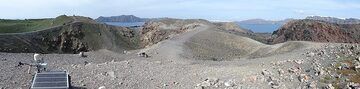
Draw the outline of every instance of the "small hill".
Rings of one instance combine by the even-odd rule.
[[[360,42],[359,38],[360,38],[358,34],[359,34],[360,28],[359,29],[360,24],[337,24],[318,20],[304,19],[306,20],[302,20],[292,21],[286,24],[281,28],[273,33],[274,37],[271,41],[271,43],[275,44],[276,43],[280,43],[288,41],[308,41],[323,42],[327,42],[348,43],[358,43]]]
[[[149,22],[145,24],[143,29],[140,30],[140,43],[141,47],[146,47],[141,51],[146,51],[151,55],[158,55],[160,54],[173,57],[175,55],[179,55],[202,60],[221,61],[225,61],[236,60],[242,58],[253,58],[269,56],[275,54],[280,54],[293,51],[302,48],[307,47],[305,43],[301,42],[289,42],[282,44],[272,45],[268,45],[260,42],[248,37],[252,35],[255,36],[259,36],[252,33],[245,33],[242,31],[237,31],[231,30],[233,26],[227,27],[228,26],[219,25],[219,23],[212,23],[208,21],[199,19],[169,19],[165,19],[154,21]]]
[[[77,53],[81,51],[87,51],[103,49],[108,49],[114,51],[121,52],[125,50],[137,49],[137,39],[138,39],[133,31],[127,28],[111,26],[103,24],[98,24],[93,20],[87,17],[75,16],[60,16],[51,20],[54,23],[49,23],[56,25],[53,26],[32,32],[20,33],[12,33],[0,34],[0,52],[28,52],[51,53]]]
[[[121,15],[119,16],[115,16],[105,17],[101,16],[96,19],[94,19],[98,22],[143,22],[148,20],[145,18],[140,18],[133,15]]]

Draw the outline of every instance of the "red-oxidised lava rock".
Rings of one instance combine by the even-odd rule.
[[[311,20],[307,19],[305,20],[301,20],[293,21],[289,22],[282,27],[278,30],[273,33],[274,37],[274,38],[270,40],[270,43],[274,44],[289,41],[305,41],[326,42],[347,43],[359,43],[360,41],[360,40],[358,40],[359,36],[357,34],[359,33],[360,29],[360,28],[355,28],[360,26],[359,24],[337,24],[316,20]]]

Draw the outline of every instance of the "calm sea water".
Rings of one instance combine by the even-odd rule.
[[[248,29],[249,29],[254,32],[262,32],[260,33],[268,32],[272,33],[274,31],[278,29],[283,25],[281,24],[239,24],[241,28],[242,27]]]
[[[126,27],[136,26],[140,26],[144,25],[145,22],[103,22],[109,25],[119,26]]]

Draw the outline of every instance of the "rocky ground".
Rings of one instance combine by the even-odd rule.
[[[358,82],[358,72],[355,71],[358,65],[359,45],[348,44],[318,43],[309,43],[311,46],[285,53],[275,54],[269,56],[257,58],[242,58],[234,60],[223,61],[205,60],[200,60],[187,55],[185,45],[181,44],[194,35],[204,30],[199,29],[194,32],[184,34],[165,41],[145,49],[130,51],[123,53],[117,53],[106,50],[102,50],[85,53],[88,57],[81,57],[76,54],[43,54],[42,56],[49,64],[49,70],[65,70],[70,73],[72,85],[77,88],[95,88],[104,87],[108,89],[141,89],[146,88],[155,89],[159,88],[184,89],[194,88],[199,89],[214,89],[252,88],[258,89],[269,88],[324,88],[333,89],[333,87],[343,88],[346,87],[356,87]],[[0,53],[1,57],[1,77],[0,87],[5,89],[22,88],[28,88],[31,82],[32,74],[27,74],[27,66],[19,66],[17,62],[31,62],[33,53]],[[149,57],[147,58],[136,55],[140,52],[145,52]]]
[[[148,30],[160,34],[164,33],[169,34],[159,38],[151,35],[144,36],[142,40],[154,42],[144,48],[136,50],[130,50],[122,52],[115,52],[104,49],[95,51],[85,52],[86,57],[82,57],[77,54],[42,54],[40,55],[48,64],[48,70],[65,70],[71,75],[71,85],[76,89],[93,88],[106,89],[208,89],[295,89],[320,89],[351,88],[355,89],[359,87],[360,79],[360,75],[357,71],[360,66],[360,44],[325,43],[321,43],[298,41],[293,41],[271,45],[264,44],[248,38],[226,32],[206,23],[201,22],[195,24],[191,23],[188,28],[179,32],[167,31],[170,29],[159,29],[155,28]],[[21,89],[30,87],[33,71],[28,74],[28,66],[22,65],[18,62],[31,63],[34,53],[0,53],[0,89]],[[166,28],[175,26],[165,24]],[[179,28],[183,29],[180,25]]]

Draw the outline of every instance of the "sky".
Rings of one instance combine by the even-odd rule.
[[[236,21],[261,18],[261,19],[274,20],[279,20],[289,18],[304,18],[307,16],[328,16],[342,18],[360,18],[360,0],[0,0],[0,19],[15,19],[38,18],[53,18],[60,15],[78,15],[94,18],[94,19],[100,16],[134,15],[139,17],[150,18],[165,17],[187,19],[204,19],[218,21]]]

